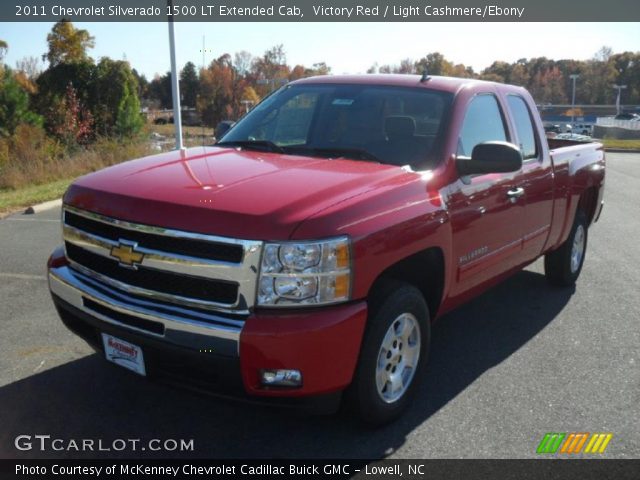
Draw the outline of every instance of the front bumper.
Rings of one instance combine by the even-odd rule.
[[[366,302],[357,302],[339,306],[293,311],[254,312],[241,321],[209,313],[205,315],[168,307],[159,310],[152,302],[115,296],[68,266],[60,252],[56,252],[49,261],[49,284],[54,303],[65,325],[99,351],[103,350],[100,332],[105,332],[142,347],[149,376],[218,394],[253,398],[302,397],[326,395],[341,391],[351,382],[358,357],[367,313]],[[261,369],[295,369],[302,372],[303,385],[297,388],[263,387],[259,378]]]

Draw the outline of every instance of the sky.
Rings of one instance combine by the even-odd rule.
[[[569,59],[584,60],[590,58],[603,46],[610,46],[614,52],[640,51],[640,23],[400,23],[176,23],[176,53],[179,67],[190,60],[200,67],[203,61],[202,46],[205,37],[205,64],[225,53],[234,53],[245,49],[256,56],[275,45],[283,44],[289,65],[301,64],[306,66],[325,61],[335,74],[350,73],[364,73],[375,61],[379,64],[398,64],[404,58],[418,59],[431,52],[438,51],[451,61],[473,67],[475,71],[480,71],[496,60],[514,62],[521,58],[545,56],[552,59]],[[103,56],[130,61],[131,65],[150,79],[157,73],[161,74],[170,69],[168,50],[168,29],[166,23],[78,23],[76,27],[87,29],[95,38],[95,48],[89,52],[92,57],[98,59]],[[0,38],[8,42],[10,48],[4,62],[11,66],[25,56],[40,56],[47,51],[46,36],[54,23],[0,23]]]

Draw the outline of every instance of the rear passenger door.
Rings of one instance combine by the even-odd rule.
[[[552,219],[554,182],[550,159],[544,156],[539,132],[534,121],[532,108],[522,96],[514,94],[508,94],[506,98],[516,137],[513,141],[520,147],[523,157],[522,189],[524,187],[526,203],[524,219],[523,252],[524,261],[532,260],[539,256],[548,237]]]
[[[457,281],[452,294],[461,294],[491,279],[517,265],[521,262],[523,228],[524,222],[524,195],[521,185],[521,172],[472,175],[460,178],[449,196],[449,207],[453,231],[454,258],[457,265]],[[491,93],[476,95],[468,104],[458,139],[458,156],[471,156],[474,145],[488,141],[512,141],[502,107],[496,96]]]

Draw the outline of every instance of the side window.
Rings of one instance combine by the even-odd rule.
[[[458,143],[458,150],[457,154],[460,156],[471,156],[473,149],[477,144],[489,141],[507,141],[506,131],[502,115],[497,101],[494,95],[490,94],[483,94],[474,98],[469,105],[464,119]]]
[[[529,109],[522,97],[514,95],[509,95],[507,99],[515,124],[522,154],[524,160],[538,157],[535,133]]]

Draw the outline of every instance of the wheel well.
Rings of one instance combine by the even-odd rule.
[[[386,281],[393,280],[409,283],[417,288],[422,292],[429,309],[430,317],[434,319],[441,302],[444,285],[444,258],[441,248],[433,247],[412,255],[404,259],[389,267],[380,274],[370,289],[369,294],[378,291],[377,287]]]
[[[589,226],[592,222],[596,211],[597,203],[597,188],[594,186],[588,188],[582,193],[578,204],[578,208],[584,211],[587,216]]]

